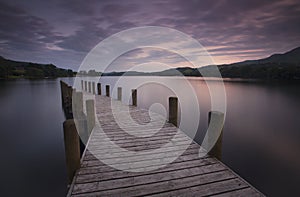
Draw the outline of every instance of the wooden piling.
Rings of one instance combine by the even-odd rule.
[[[95,125],[95,113],[94,104],[94,100],[86,100],[86,104],[87,118],[87,123],[88,135],[90,136],[91,133]]]
[[[101,83],[97,83],[98,96],[99,95],[101,95]]]
[[[89,80],[88,85],[88,92],[91,93],[91,82]]]
[[[209,127],[208,134],[208,139],[209,143],[213,143],[213,140],[217,138],[216,142],[215,143],[211,149],[210,148],[209,154],[217,158],[217,159],[221,160],[222,156],[222,145],[223,133],[224,117],[224,113],[216,111],[210,111],[208,114],[208,123]],[[210,122],[213,121],[215,122]]]
[[[83,115],[79,117],[75,119],[74,119],[76,123],[76,127],[78,131],[80,138],[83,144],[86,145],[87,141],[88,141],[89,135],[87,125],[87,119],[85,115]]]
[[[87,81],[83,81],[85,82],[85,90],[87,93]]]
[[[106,96],[109,97],[110,97],[110,86],[108,85],[106,85]]]
[[[132,89],[132,104],[133,106],[137,106],[137,89]]]
[[[79,138],[74,121],[73,119],[68,119],[70,120],[66,120],[63,124],[64,132],[64,141],[65,147],[66,161],[68,178],[68,182],[70,185],[72,181],[77,169],[79,169],[80,165],[80,155]]]
[[[73,113],[74,117],[79,118],[82,116],[83,110],[83,93],[81,92],[74,92],[73,95],[72,103],[73,107]]]
[[[66,92],[65,94],[66,90],[65,92],[65,86],[64,82],[60,80],[61,95],[61,99],[63,108],[64,108],[65,100],[65,96]]]
[[[117,89],[117,100],[121,101],[122,99],[122,89],[123,88],[119,87]]]
[[[176,97],[169,97],[169,122],[173,124],[177,127],[178,127],[178,98]]]
[[[95,94],[95,82],[92,82],[92,93]]]

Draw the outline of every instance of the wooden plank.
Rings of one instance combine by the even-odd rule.
[[[107,181],[101,180],[101,187],[98,186],[98,181],[91,182],[85,183],[80,183],[76,182],[76,185],[73,190],[73,194],[84,193],[89,192],[109,190],[127,187],[134,187],[139,185],[146,185],[159,182],[163,185],[165,181],[171,181],[177,179],[183,179],[187,177],[202,175],[210,173],[217,173],[222,171],[224,173],[220,173],[220,175],[226,174],[225,178],[232,178],[231,174],[225,171],[226,170],[222,165],[218,164],[213,164],[213,165],[198,167],[182,169],[179,169],[176,171],[161,172],[153,174],[147,174],[138,176],[138,175],[130,177],[124,177],[117,179],[105,180]],[[144,186],[144,190],[146,187]]]
[[[179,162],[175,162],[171,165],[168,165],[164,168],[157,169],[150,172],[146,171],[142,172],[136,172],[134,173],[126,171],[120,171],[116,169],[112,168],[108,166],[103,166],[95,168],[91,168],[84,170],[78,171],[81,176],[77,177],[76,182],[88,182],[107,180],[122,178],[127,177],[133,177],[137,176],[150,174],[154,174],[158,172],[167,172],[196,167],[207,166],[217,163],[217,160],[213,158],[208,157],[208,158],[192,160]],[[225,168],[224,165],[223,168]]]
[[[253,189],[249,187],[248,188],[240,189],[227,192],[218,194],[216,195],[212,195],[215,197],[246,197],[244,196],[258,197],[263,196],[263,195]]]
[[[145,147],[146,146],[142,145],[138,146],[133,144],[133,146],[127,146],[123,147],[123,146],[121,147],[128,150],[124,150],[116,149],[111,150],[111,148],[105,149],[101,149],[100,147],[99,152],[96,148],[94,152],[94,148],[92,153],[89,150],[88,154],[87,152],[83,160],[87,160],[94,159],[91,157],[95,157],[95,153],[97,154],[97,153],[101,154],[108,153],[116,153],[114,152],[120,153],[130,151],[142,151],[152,149],[156,149],[161,147],[163,145],[161,144],[156,144],[152,145],[152,144]],[[195,144],[191,144],[188,149],[194,149],[194,153],[196,153],[199,151],[199,147]],[[164,146],[167,147],[171,147],[169,146]],[[104,151],[101,151],[102,150]],[[186,154],[186,151],[185,152]]]
[[[196,185],[189,187],[182,188],[177,190],[171,190],[169,191],[165,190],[165,192],[155,192],[157,193],[150,195],[153,196],[159,197],[166,196],[185,196],[183,195],[190,196],[210,196],[221,193],[234,191],[237,190],[246,188],[250,187],[247,184],[238,178],[231,179],[219,181],[217,178],[208,184],[204,184]]]
[[[115,171],[115,168],[113,168],[105,164],[98,160],[92,160],[88,161],[89,165],[85,167],[83,165],[80,169],[78,173],[79,174],[84,174],[101,173],[109,171]],[[175,160],[172,164],[167,164],[168,168],[172,168],[171,167],[180,165],[189,166],[188,162],[199,162],[199,164],[203,163],[208,164],[205,162],[209,159],[210,160],[216,161],[215,159],[210,157],[200,158],[191,152],[190,154],[185,154]],[[145,166],[142,166],[141,169],[145,169],[146,171],[147,167],[150,167],[155,166],[155,164],[152,164],[148,162],[147,164],[149,165]]]
[[[217,181],[230,180],[235,178],[230,172],[225,170],[226,171],[222,171],[204,174],[195,175],[187,177],[184,176],[180,178],[165,181],[161,181],[157,180],[157,182],[138,185],[134,186],[126,187],[115,188],[111,190],[101,190],[101,187],[96,186],[96,189],[92,188],[82,188],[79,193],[78,191],[71,194],[79,194],[78,196],[89,196],[90,192],[93,192],[93,195],[108,196],[117,196],[121,194],[124,196],[142,196],[149,195],[155,193],[159,193],[167,191],[171,191],[180,189],[185,188],[191,188],[197,186],[205,185],[205,188],[200,188],[202,189],[201,194],[209,194],[209,189],[207,191],[208,183],[213,183]],[[176,192],[175,195],[169,195],[172,196],[179,195]],[[238,180],[240,185],[243,183]],[[195,187],[198,188],[200,187]],[[78,195],[73,195],[76,196]]]
[[[163,163],[170,160],[170,156],[169,158],[168,155],[166,157],[155,159],[151,159],[145,158],[138,161],[132,162],[125,161],[123,160],[118,163],[116,162],[111,163],[111,166],[115,166],[113,165],[116,164],[119,166],[122,166],[119,164],[123,164],[122,168],[123,167],[129,169],[134,169],[145,168],[145,169],[148,167],[156,166],[160,163]],[[94,166],[105,165],[104,163],[98,160],[90,160],[88,161],[82,161],[81,168]],[[198,154],[189,154],[187,155],[183,155],[180,157],[178,158],[186,158],[186,157],[194,159],[196,158],[200,159],[199,158]],[[173,158],[172,156],[171,158]]]

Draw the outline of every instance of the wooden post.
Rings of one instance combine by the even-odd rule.
[[[110,97],[110,86],[108,85],[106,85],[106,96],[109,97]]]
[[[222,143],[223,133],[224,117],[224,113],[216,111],[210,111],[208,114],[208,123],[209,127],[208,132],[208,143],[214,143],[212,148],[210,149],[209,153],[210,155],[215,157],[220,160],[221,160],[222,156]],[[216,141],[214,140],[217,139]]]
[[[88,92],[91,93],[91,82],[89,80],[88,85]]]
[[[70,120],[66,120],[63,124],[64,132],[64,141],[65,147],[66,161],[68,177],[68,182],[70,185],[72,181],[77,169],[79,169],[80,165],[80,155],[79,138],[74,121],[73,119],[68,119]]]
[[[101,83],[97,83],[98,95],[101,95]]]
[[[85,81],[85,90],[87,93],[87,81]]]
[[[83,93],[81,92],[74,92],[73,99],[72,98],[73,106],[73,116],[76,118],[81,118],[81,117],[83,113]]]
[[[95,113],[94,104],[94,100],[86,100],[86,104],[87,118],[87,123],[88,135],[90,135],[95,125]]]
[[[65,93],[66,95],[65,90],[64,84],[65,85],[63,81],[60,80],[61,95],[62,106],[64,107],[65,101]]]
[[[87,119],[85,115],[83,113],[83,115],[75,119],[74,119],[76,123],[76,126],[78,130],[79,136],[80,134],[80,138],[82,142],[82,144],[83,142],[85,146],[88,140],[89,136],[87,125]]]
[[[65,109],[68,104],[69,96],[69,87],[65,82],[61,81],[60,80],[61,89],[61,93],[62,105],[64,109]]]
[[[169,97],[169,122],[173,124],[177,127],[178,127],[178,98],[176,97]]]
[[[92,82],[92,93],[95,94],[95,82]]]
[[[81,81],[81,89],[83,92],[84,88],[84,83],[82,79]]]
[[[119,87],[117,89],[117,100],[121,101],[122,99],[122,89],[123,88]]]
[[[133,106],[137,106],[137,89],[132,89],[132,104]]]

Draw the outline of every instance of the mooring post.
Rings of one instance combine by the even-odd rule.
[[[109,97],[110,97],[110,86],[108,85],[106,85],[106,96]]]
[[[65,91],[64,82],[60,80],[61,95],[62,106],[64,107],[65,101]]]
[[[74,92],[73,95],[72,103],[73,105],[73,116],[76,118],[80,118],[82,116],[83,112],[83,93],[81,92]]]
[[[87,123],[88,135],[90,136],[91,133],[95,125],[95,115],[94,100],[86,100],[86,105],[87,119]]]
[[[222,141],[223,135],[224,117],[224,113],[217,111],[210,111],[208,114],[208,127],[209,127],[207,132],[208,134],[208,143],[211,144],[212,144],[212,148],[210,149],[208,153],[212,156],[216,157],[217,159],[221,160],[222,156]]]
[[[81,89],[83,92],[84,88],[84,83],[82,79],[81,81]]]
[[[74,121],[73,119],[68,119],[70,120],[66,120],[63,124],[64,132],[64,137],[65,151],[68,178],[68,182],[70,185],[72,181],[77,169],[79,169],[80,165],[80,155],[79,138]]]
[[[88,85],[88,92],[91,93],[91,82],[89,80]]]
[[[121,101],[122,99],[122,89],[123,88],[119,87],[117,89],[117,100]]]
[[[173,124],[177,127],[178,127],[178,98],[176,97],[169,97],[169,122]]]
[[[72,98],[73,89],[72,86],[67,86],[67,91],[68,105],[71,106]]]
[[[97,83],[98,96],[99,95],[101,95],[101,83]]]
[[[137,89],[132,89],[132,104],[133,106],[137,106]]]
[[[92,82],[92,93],[95,94],[95,82]]]
[[[87,81],[84,81],[85,86],[85,90],[87,93]]]
[[[88,140],[89,136],[87,125],[87,119],[85,115],[83,114],[82,116],[77,119],[75,119],[76,124],[78,131],[81,140],[84,144],[85,146]]]

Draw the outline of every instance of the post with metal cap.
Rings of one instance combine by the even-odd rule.
[[[173,124],[177,127],[178,127],[178,98],[176,97],[169,97],[169,122]]]
[[[122,88],[120,87],[118,87],[117,92],[117,100],[121,101],[122,99]]]
[[[137,106],[137,89],[132,89],[132,104],[133,106]]]
[[[210,111],[208,114],[208,127],[209,125],[208,134],[208,142],[210,143],[214,143],[212,148],[209,150],[208,154],[215,157],[220,160],[221,160],[222,156],[222,145],[223,133],[224,117],[224,113],[217,111]]]
[[[110,86],[108,85],[106,85],[106,96],[109,97],[110,97]]]
[[[68,119],[70,120],[66,120],[63,124],[64,132],[64,141],[65,147],[66,161],[68,177],[68,182],[70,185],[72,181],[75,174],[77,170],[80,166],[80,153],[79,140],[79,136],[73,119]]]
[[[88,135],[90,136],[91,133],[95,125],[95,115],[94,100],[86,100],[86,105],[87,119],[87,123]]]
[[[97,83],[98,96],[99,95],[101,95],[101,83]]]

